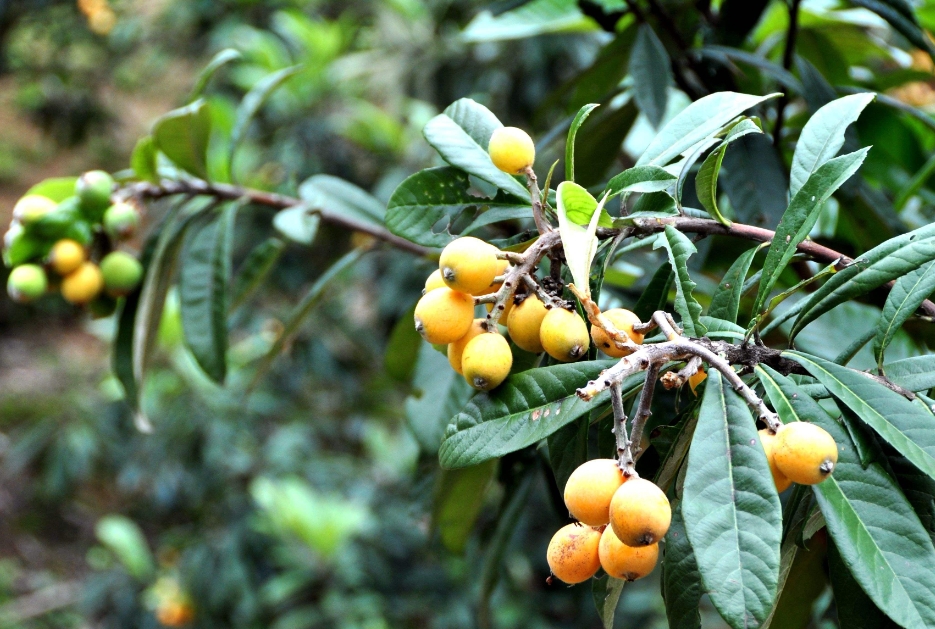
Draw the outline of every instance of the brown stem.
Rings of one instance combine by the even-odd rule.
[[[661,365],[655,364],[651,364],[646,372],[646,379],[640,397],[637,410],[633,421],[633,425],[631,433],[631,443],[635,446],[634,454],[634,458],[638,458],[642,452],[641,442],[644,429],[647,421],[652,414],[651,408],[655,385],[658,378]]]
[[[616,449],[618,464],[626,477],[638,476],[635,469],[635,463],[631,448],[631,442],[628,437],[626,427],[627,418],[624,410],[621,383],[617,381],[610,386],[612,404],[614,416],[614,433],[616,441]]]
[[[793,62],[798,29],[799,7],[801,0],[791,0],[789,23],[787,34],[786,44],[783,57],[783,66],[786,71],[790,70]],[[788,95],[784,92],[777,105],[777,117],[773,132],[773,145],[778,147],[781,140],[781,132],[784,124],[785,110],[789,100]]]
[[[528,188],[530,192],[531,201],[533,216],[537,229],[540,235],[553,230],[544,217],[541,197],[541,193],[539,189],[535,173],[531,166],[526,168],[525,172],[527,179]]]

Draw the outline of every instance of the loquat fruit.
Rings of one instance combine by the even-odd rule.
[[[92,300],[101,292],[104,282],[101,271],[97,265],[92,262],[86,261],[80,265],[77,269],[63,278],[60,289],[64,300],[74,304],[84,304]]]
[[[497,248],[482,240],[472,237],[462,237],[454,240],[444,248],[439,259],[439,266],[442,278],[449,288],[473,295],[488,294],[501,263],[497,258]]]
[[[614,459],[593,459],[586,462],[576,468],[569,477],[564,490],[564,500],[570,514],[582,523],[592,526],[608,525],[610,518],[609,513],[611,501],[616,491],[627,479]]]
[[[436,269],[428,277],[425,282],[423,293],[423,295],[437,288],[441,288],[447,286],[442,278],[440,270]]]
[[[606,527],[602,533],[598,551],[600,564],[610,577],[630,581],[634,581],[650,574],[657,564],[659,552],[658,543],[636,547],[629,546],[620,541],[611,527]]]
[[[641,324],[639,318],[631,311],[616,307],[603,313],[611,322],[616,329],[626,334],[631,341],[637,344],[642,344],[645,335],[634,331],[633,327]],[[596,347],[609,356],[619,358],[629,355],[632,351],[618,347],[606,332],[598,326],[592,326],[591,335]]]
[[[104,213],[102,221],[104,230],[112,240],[125,240],[131,238],[139,227],[139,216],[136,210],[132,205],[123,202],[119,202],[109,206]]]
[[[541,323],[540,332],[540,340],[543,348],[551,356],[557,360],[564,362],[570,362],[578,360],[586,354],[589,347],[590,339],[585,322],[578,314],[562,308],[553,308],[546,314]]]
[[[63,276],[72,272],[80,266],[86,259],[86,253],[84,247],[76,241],[68,239],[63,239],[56,242],[51,249],[49,256],[49,263],[55,272]]]
[[[533,165],[535,158],[535,146],[530,136],[524,130],[514,127],[500,127],[493,132],[488,144],[488,152],[493,163],[499,170],[511,174],[519,174]]]
[[[134,257],[122,251],[114,251],[105,256],[101,261],[100,268],[103,277],[104,285],[107,294],[113,297],[125,296],[133,291],[139,284],[143,276],[143,268],[140,262]]]
[[[630,478],[615,492],[610,504],[610,524],[617,538],[625,544],[632,547],[652,545],[664,537],[671,523],[671,509],[668,499],[663,491],[651,481],[639,478]]]
[[[538,354],[544,351],[540,338],[540,330],[542,322],[548,311],[540,299],[534,295],[529,295],[519,304],[514,304],[507,318],[507,327],[511,338],[516,345],[525,351]]]
[[[512,367],[512,353],[506,339],[498,333],[485,333],[477,336],[470,340],[464,348],[461,360],[461,365],[464,377],[473,388],[486,391],[492,390],[501,384],[509,374]]]
[[[777,431],[774,452],[776,467],[792,482],[811,485],[820,483],[833,472],[838,456],[838,448],[832,436],[820,426],[805,422],[793,422],[785,425]]]
[[[469,330],[464,336],[448,345],[447,352],[447,356],[452,369],[462,375],[462,357],[465,346],[475,337],[488,331],[485,326],[486,318],[476,318],[473,322]]]
[[[12,300],[21,303],[27,303],[40,297],[46,292],[48,285],[46,274],[43,268],[34,264],[24,264],[14,268],[8,276],[7,291]]]
[[[688,383],[693,394],[697,396],[696,388],[708,377],[703,367],[698,369],[693,375],[688,378]]]
[[[104,213],[111,205],[110,198],[114,185],[114,180],[106,171],[95,170],[84,173],[77,181],[75,187],[75,194],[79,199],[82,213],[89,219],[95,221],[101,220]]]
[[[775,454],[777,436],[767,429],[763,429],[758,431],[761,443],[767,458],[774,483],[779,493],[785,491],[793,483],[776,467]]]
[[[27,227],[46,214],[53,211],[57,208],[58,204],[53,200],[43,196],[34,194],[29,194],[19,199],[15,205],[12,213],[13,219],[18,221]]]
[[[573,523],[560,528],[553,536],[548,546],[547,553],[547,561],[552,572],[557,578],[568,584],[577,584],[585,581],[594,575],[601,566],[599,552],[602,536],[599,530]]]
[[[467,334],[474,320],[474,301],[471,295],[445,287],[433,290],[425,294],[417,304],[414,315],[415,327],[425,340],[433,344],[446,344],[454,342]]]

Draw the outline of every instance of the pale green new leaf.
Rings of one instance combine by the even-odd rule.
[[[600,105],[592,103],[581,107],[572,122],[566,140],[565,159],[566,181],[574,181],[575,140],[578,131],[592,111]]]

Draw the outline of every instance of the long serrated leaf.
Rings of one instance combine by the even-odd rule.
[[[719,92],[704,97],[692,103],[664,126],[647,148],[637,162],[637,166],[649,165],[664,166],[680,154],[719,131],[722,127],[747,110],[764,101],[778,96],[779,94],[758,96],[729,92]]]
[[[237,109],[235,122],[231,133],[228,151],[228,173],[233,176],[233,165],[236,152],[246,135],[252,121],[261,108],[269,98],[283,83],[301,70],[300,64],[278,70],[261,78],[247,93],[243,98]]]
[[[935,60],[935,45],[930,41],[930,36],[919,24],[914,14],[905,10],[905,5],[892,0],[852,0],[853,4],[870,10],[886,20],[891,26],[908,40],[916,47],[927,52]]]
[[[488,109],[470,99],[460,99],[448,107],[445,112],[431,119],[426,125],[423,131],[424,138],[442,157],[446,162],[491,184],[519,198],[526,198],[529,192],[513,177],[499,170],[492,162],[487,151],[489,140],[494,130],[502,125]]]
[[[709,316],[715,317],[736,323],[739,311],[740,302],[743,294],[744,281],[754,258],[760,247],[753,247],[739,256],[724,275],[713,296],[708,311]]]
[[[206,101],[200,99],[185,107],[174,110],[160,117],[154,125],[152,135],[155,147],[179,167],[194,175],[203,178],[207,178],[207,150],[211,127],[211,115]]]
[[[752,133],[762,133],[760,127],[749,119],[743,119],[731,128],[721,144],[715,150],[711,152],[702,164],[695,178],[695,188],[698,199],[702,206],[706,210],[719,222],[727,226],[732,223],[721,214],[717,204],[717,183],[725,153],[730,144],[740,138]],[[687,165],[683,168],[683,172],[687,169]],[[681,195],[681,188],[678,193]]]
[[[235,277],[231,292],[230,309],[232,311],[241,306],[264,281],[286,248],[286,243],[278,237],[270,237],[254,247],[240,266]]]
[[[862,111],[874,98],[873,94],[865,93],[846,96],[833,101],[823,106],[814,113],[803,128],[796,144],[790,174],[790,194],[793,198],[814,172],[825,163],[836,156],[844,143],[846,130],[850,124],[856,121]]]
[[[666,613],[670,629],[700,629],[701,623],[699,608],[702,596],[701,579],[693,549],[687,535],[681,510],[683,504],[679,501],[672,504],[672,521],[666,537],[665,552],[663,564],[663,585]]]
[[[592,111],[600,105],[592,103],[583,106],[580,108],[572,122],[567,135],[565,153],[565,159],[566,181],[574,181],[574,153],[576,136],[578,131]]]
[[[460,34],[466,42],[484,42],[522,39],[550,33],[568,33],[594,31],[599,28],[593,20],[582,13],[576,2],[565,0],[534,0],[520,3],[518,7],[495,15],[489,10],[481,11]]]
[[[494,391],[477,395],[452,420],[439,450],[439,459],[442,466],[450,469],[471,465],[524,448],[545,438],[592,409],[608,402],[610,396],[605,392],[586,403],[576,396],[575,390],[596,377],[605,369],[613,365],[615,361],[591,361],[533,369],[512,375]],[[625,391],[632,394],[643,380],[644,374],[638,374],[625,382]]]
[[[930,224],[908,233],[889,239],[857,258],[853,264],[837,273],[811,295],[805,303],[791,331],[791,339],[806,325],[835,306],[868,292],[888,282],[904,275],[935,258],[935,224]]]
[[[838,461],[832,476],[812,488],[831,535],[845,563],[862,588],[887,615],[904,627],[931,627],[935,622],[935,546],[897,484],[878,462],[863,463],[855,449],[847,446],[851,443],[849,435],[820,405],[805,394],[789,379],[767,367],[758,367],[757,371],[776,410],[785,421],[809,421],[827,430],[839,445]]]
[[[605,193],[612,197],[624,192],[636,192],[643,193],[664,191],[676,181],[676,176],[657,166],[637,166],[627,169],[610,179],[605,189]]]
[[[892,629],[894,624],[874,604],[862,589],[849,570],[833,542],[829,544],[828,562],[829,566],[829,575],[838,616],[839,629]]]
[[[319,174],[306,179],[299,187],[299,197],[311,207],[330,210],[330,212],[378,225],[383,225],[386,212],[385,205],[367,191],[341,178],[329,175]]]
[[[735,629],[746,629],[761,624],[769,614],[776,596],[780,559],[779,554],[782,529],[781,507],[753,419],[746,404],[714,369],[707,378],[697,426],[689,453],[683,493],[682,514],[706,592],[726,622]]]
[[[654,249],[664,247],[668,253],[669,261],[675,274],[676,295],[674,307],[681,319],[681,325],[688,336],[697,338],[703,336],[706,331],[700,319],[702,309],[692,293],[697,284],[690,277],[687,262],[688,258],[698,251],[690,239],[670,225],[666,225],[662,238],[657,239]]]
[[[767,254],[754,307],[754,314],[760,314],[777,279],[795,253],[799,244],[806,238],[814,225],[823,206],[830,196],[853,175],[862,163],[870,148],[865,148],[858,151],[832,159],[820,166],[808,179],[805,184],[792,199],[777,228]]]
[[[675,276],[675,272],[670,263],[664,263],[656,271],[634,307],[633,312],[643,321],[648,321],[656,310],[664,310],[667,303],[670,287]]]
[[[896,333],[900,328],[935,290],[935,259],[924,264],[916,269],[897,279],[887,298],[880,318],[877,325],[873,345],[873,351],[879,366],[883,363],[885,350],[893,339]]]
[[[935,387],[935,355],[931,354],[899,360],[882,365],[884,372],[889,379],[898,385],[909,390],[917,392],[924,391]]]
[[[643,23],[639,27],[630,58],[628,71],[634,82],[634,97],[637,104],[654,128],[658,128],[665,114],[668,101],[668,88],[672,81],[671,72],[671,62],[664,46],[648,23]]]
[[[200,72],[194,84],[188,100],[193,100],[201,96],[209,81],[220,68],[229,63],[242,59],[243,55],[238,50],[231,48],[227,48],[222,50],[215,54],[209,62]]]
[[[886,441],[930,477],[935,478],[935,425],[931,415],[905,398],[867,377],[853,370],[804,353],[791,351],[782,354],[799,363],[837,398]]]
[[[486,207],[488,212],[499,209],[524,212],[531,218],[532,214],[530,202],[501,192],[492,199],[486,198],[474,191],[467,173],[452,167],[442,167],[423,170],[404,180],[393,193],[388,203],[385,219],[387,228],[393,233],[418,244],[431,247],[443,247],[456,237],[448,231],[448,227],[463,210],[476,207]],[[442,226],[442,231],[434,231],[436,225],[447,217],[448,225]]]
[[[432,517],[433,527],[438,529],[442,543],[448,551],[459,554],[464,552],[469,536],[483,505],[486,489],[494,478],[497,468],[498,460],[490,460],[475,466],[454,470],[446,470],[441,472],[435,491]]]
[[[185,342],[200,367],[214,382],[223,383],[226,375],[226,355],[228,344],[227,315],[229,307],[229,285],[231,273],[231,253],[233,238],[233,228],[238,205],[231,203],[219,214],[213,216],[205,215],[208,219],[194,225],[187,231],[179,276],[179,291],[181,315]]]

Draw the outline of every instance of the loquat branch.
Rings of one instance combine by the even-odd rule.
[[[560,233],[556,230],[551,230],[544,233],[518,258],[512,257],[516,263],[504,274],[501,288],[495,293],[484,297],[490,298],[479,302],[480,297],[475,299],[475,303],[494,303],[492,310],[487,316],[487,327],[489,331],[495,331],[499,320],[506,308],[506,304],[515,297],[516,291],[520,284],[526,282],[526,278],[532,277],[538,264],[549,251],[561,243]],[[548,309],[553,305],[551,301],[544,303]]]
[[[626,477],[637,477],[638,475],[635,469],[635,461],[631,448],[631,442],[628,437],[626,426],[627,419],[624,408],[621,382],[613,382],[610,388],[614,419],[613,431],[616,441],[616,450],[618,465]]]
[[[527,178],[527,183],[530,193],[533,216],[537,229],[540,235],[552,231],[552,228],[545,219],[543,215],[543,206],[541,198],[541,193],[538,185],[536,176],[532,166],[528,166],[524,172]]]
[[[636,445],[633,454],[637,460],[642,453],[642,445],[641,447],[642,436],[646,423],[652,414],[651,407],[656,382],[659,376],[661,365],[655,364],[651,364],[646,372],[646,379],[640,397],[636,413],[634,417],[631,435],[631,442]]]

